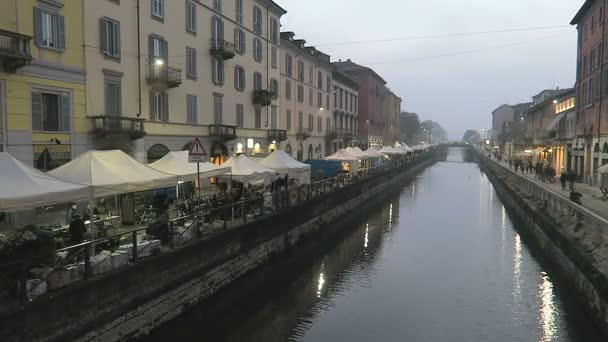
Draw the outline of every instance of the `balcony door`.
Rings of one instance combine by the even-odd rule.
[[[220,48],[223,43],[224,37],[224,25],[223,21],[219,18],[217,17],[213,17],[212,20],[212,37],[213,43],[215,48]]]

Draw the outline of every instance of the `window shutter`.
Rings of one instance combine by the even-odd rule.
[[[42,39],[42,12],[39,8],[35,7],[34,8],[34,24],[35,38],[35,42],[38,46],[43,44]]]
[[[61,102],[62,118],[61,122],[62,130],[65,131],[70,131],[71,106],[71,98],[69,93],[62,93],[61,98]]]
[[[108,50],[107,41],[107,22],[104,18],[100,18],[100,50],[102,54],[107,54]]]
[[[151,64],[153,62],[152,59],[154,56],[154,38],[151,34],[149,37],[149,56]]]
[[[166,93],[162,93],[162,97],[163,101],[162,102],[163,106],[162,111],[162,121],[164,122],[168,122],[169,120],[169,112],[168,94]]]
[[[197,123],[198,119],[197,116],[198,109],[197,111],[197,98],[196,96],[192,96],[191,99],[192,105],[191,103],[192,111],[192,123]]]
[[[149,94],[150,104],[150,119],[151,121],[155,121],[156,120],[156,116],[155,114],[157,111],[155,98],[155,94],[152,90]]]
[[[224,38],[224,25],[223,21],[220,20],[219,23],[219,39],[223,40]]]
[[[235,29],[234,32],[234,42],[236,49],[236,50],[240,52],[240,47],[238,33],[238,29]]]
[[[115,36],[114,39],[115,49],[116,55],[119,56],[121,55],[121,39],[120,26],[119,22],[114,24],[115,28],[114,32]]]
[[[163,40],[162,43],[162,56],[164,60],[168,67],[168,42],[167,40]]]
[[[58,15],[57,14],[57,19],[58,37],[57,35],[58,41],[58,49],[63,50],[65,49],[65,39],[66,41],[65,32],[65,20],[64,16]]]
[[[216,22],[219,20],[215,17],[212,17],[211,24],[212,28],[211,26],[212,37],[214,46],[217,46],[218,43],[217,42],[218,37],[217,33],[217,26]]]
[[[245,53],[246,51],[246,42],[245,33],[244,31],[240,31],[242,32],[240,33],[242,37],[241,42],[242,40],[242,50],[241,52]]]
[[[36,92],[31,92],[32,118],[32,130],[37,131],[42,131],[42,97],[40,93]]]

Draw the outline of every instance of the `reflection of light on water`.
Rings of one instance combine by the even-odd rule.
[[[368,247],[369,237],[369,225],[370,224],[366,223],[365,235],[364,240],[364,248],[366,248]]]
[[[520,237],[517,233],[515,234],[514,247],[515,251],[514,252],[513,268],[514,276],[514,284],[513,294],[517,302],[521,301],[521,270],[522,258],[521,249],[522,249]]]
[[[540,324],[542,331],[539,342],[547,342],[552,341],[555,336],[557,331],[555,323],[556,309],[554,300],[553,285],[545,272],[542,272],[541,280],[541,284],[539,284],[539,292],[541,304],[540,309]]]
[[[319,275],[318,282],[317,293],[317,297],[320,297],[322,293],[323,288],[325,283],[324,266],[324,261],[321,265],[321,271]]]
[[[506,232],[508,228],[507,229],[506,211],[504,206],[501,206],[501,228],[500,226],[501,232],[501,239],[502,255],[504,255],[505,243]]]
[[[392,227],[392,223],[393,207],[393,203],[389,204],[389,215],[388,226],[388,230],[390,231]]]

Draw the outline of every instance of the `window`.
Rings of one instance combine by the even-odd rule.
[[[298,79],[303,82],[304,82],[304,63],[302,60],[298,60]]]
[[[216,124],[221,125],[223,121],[223,96],[219,94],[214,94],[214,124]]]
[[[163,38],[153,35],[149,35],[149,44],[151,62],[157,59],[163,60],[166,64],[168,56],[168,43]]]
[[[325,108],[326,110],[330,110],[330,95],[326,95],[326,103]]]
[[[263,57],[262,54],[262,43],[260,39],[259,38],[255,38],[253,39],[254,53],[254,58],[257,62],[261,62]]]
[[[288,100],[292,99],[291,98],[291,81],[288,79],[286,79],[285,82],[285,98]]]
[[[288,110],[286,112],[286,129],[289,130],[291,129],[291,112],[292,111]]]
[[[262,90],[262,74],[259,72],[254,72],[253,78],[254,86],[254,90]]]
[[[187,95],[187,123],[193,124],[197,124],[198,120],[197,116],[197,96],[191,95]]]
[[[277,68],[277,48],[274,46],[272,46],[271,49],[271,64],[272,68]]]
[[[212,80],[214,84],[219,85],[223,85],[224,81],[224,64],[223,60],[216,58],[212,58]]]
[[[109,116],[121,116],[121,81],[120,77],[106,76],[104,81],[105,87],[105,114]]]
[[[313,98],[313,89],[311,88],[309,88],[309,95],[308,97],[309,101],[309,105],[312,106],[313,106],[314,101]]]
[[[270,123],[271,129],[276,129],[277,127],[277,106],[273,105],[272,107],[271,105],[271,118]]]
[[[354,112],[357,113],[358,109],[357,110],[358,104],[357,97],[355,94],[354,99]]]
[[[334,107],[337,108],[338,108],[338,88],[336,87],[334,87]]]
[[[244,54],[246,50],[245,32],[243,30],[239,29],[235,29],[235,47],[237,52],[241,54]]]
[[[331,77],[328,75],[326,79],[326,91],[329,92],[331,91]]]
[[[326,129],[328,132],[331,128],[331,122],[330,118],[327,118],[326,121]]]
[[[293,76],[292,71],[292,56],[288,54],[286,54],[286,71],[287,77],[291,77]]]
[[[196,33],[197,30],[196,25],[196,5],[191,1],[187,1],[186,4],[186,30],[191,33]]]
[[[313,85],[314,81],[313,77],[314,72],[314,68],[311,64],[310,66],[309,71],[309,84],[312,85]]]
[[[298,112],[298,132],[303,132],[303,112],[299,111],[301,112]]]
[[[151,121],[159,121],[168,122],[168,94],[164,92],[160,91],[152,91],[150,95],[150,105]]]
[[[279,28],[278,21],[274,18],[273,17],[270,21],[270,28],[271,40],[274,44],[278,44],[279,38]]]
[[[255,107],[254,122],[255,120],[254,124],[256,129],[261,129],[261,124],[262,118],[261,107]]]
[[[318,92],[317,100],[317,104],[318,108],[322,108],[323,106],[323,97],[321,92]]]
[[[299,103],[303,103],[304,101],[304,90],[302,85],[298,85],[297,90],[297,99]]]
[[[237,23],[242,25],[243,23],[243,0],[235,0],[235,7],[236,19]]]
[[[270,82],[270,90],[272,93],[272,95],[273,99],[277,99],[279,94],[279,84],[277,80],[273,78]]]
[[[243,67],[237,65],[237,66],[234,67],[235,83],[235,88],[240,91],[243,91],[245,88],[245,71]]]
[[[105,55],[110,57],[119,58],[120,56],[120,25],[117,21],[107,18],[101,18],[100,23],[100,33],[101,39],[100,44],[101,52]]]
[[[186,49],[186,70],[187,78],[192,80],[196,80],[197,76],[197,53],[195,49],[188,47]]]
[[[151,0],[152,2],[152,16],[160,19],[164,19],[164,0]]]
[[[342,109],[343,109],[343,90],[341,89],[339,89],[339,108]]]
[[[253,29],[254,33],[258,35],[262,35],[262,24],[263,26],[262,19],[262,11],[259,7],[255,6],[254,5],[253,12]]]
[[[602,23],[604,22],[604,10],[603,6],[600,6],[599,13],[599,22]]]
[[[31,95],[32,123],[32,131],[45,131],[56,132],[63,131],[65,132],[70,131],[71,105],[71,98],[69,93],[45,91],[33,91]]]
[[[216,47],[218,47],[222,42],[224,38],[224,24],[222,20],[218,17],[214,16],[213,18],[212,16],[212,38]]]
[[[314,118],[312,114],[309,114],[308,117],[308,131],[311,132],[313,131],[314,127]]]
[[[244,128],[244,108],[243,104],[237,104],[236,107],[236,124],[237,128]]]
[[[63,16],[56,14],[47,12],[37,7],[34,10],[34,18],[35,40],[36,45],[42,47],[46,47],[61,50],[65,50],[65,20]]]
[[[222,1],[220,0],[213,0],[213,9],[216,11],[221,13],[222,11]]]
[[[318,71],[318,76],[317,81],[318,85],[318,89],[321,90],[323,89],[323,75],[321,71]]]

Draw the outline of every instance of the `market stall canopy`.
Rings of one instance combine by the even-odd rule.
[[[380,151],[379,152],[387,155],[391,155],[400,154],[396,150],[389,146],[385,146],[381,148],[383,149],[378,150]]]
[[[262,166],[244,155],[241,155],[237,157],[232,157],[225,163],[221,166],[230,167],[231,169],[231,175],[221,175],[220,178],[230,178],[235,181],[246,183],[258,181],[267,178],[271,178],[275,176],[276,172],[269,168]]]
[[[5,211],[23,210],[52,204],[83,200],[88,198],[90,194],[90,189],[88,186],[65,181],[54,177],[24,164],[13,157],[7,152],[0,152],[0,185],[0,212]]]
[[[366,155],[370,158],[381,158],[385,157],[385,154],[382,153],[371,147],[364,151]]]
[[[598,171],[602,174],[608,174],[608,164],[606,165],[605,165],[599,168]]]
[[[362,158],[360,158],[349,153],[345,150],[344,149],[340,149],[335,153],[329,156],[324,158],[326,160],[330,160],[349,161],[356,161]]]
[[[354,147],[348,147],[344,150],[349,154],[352,155],[361,159],[362,158],[368,158],[368,156],[361,150],[357,147],[353,148]]]
[[[192,181],[197,179],[197,164],[188,162],[189,151],[171,151],[162,158],[154,163],[148,164],[148,166],[158,171],[169,174],[178,176],[180,181]],[[230,168],[224,165],[218,166],[208,162],[199,164],[200,178],[207,178],[216,176],[230,172]]]
[[[299,184],[311,184],[311,166],[300,162],[294,159],[282,150],[276,150],[259,162],[260,165],[273,170],[278,173],[287,174],[290,179],[297,179]]]
[[[99,151],[93,150],[87,152],[66,164],[49,172],[52,176],[76,183],[89,185],[93,187],[92,197],[100,197],[132,192],[144,191],[175,186],[178,180],[177,176],[158,171],[139,162],[120,150]]]

